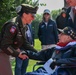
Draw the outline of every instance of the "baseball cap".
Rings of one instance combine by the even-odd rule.
[[[73,39],[76,39],[76,33],[74,29],[70,27],[66,27],[63,29],[57,29],[62,33],[68,35]]]
[[[45,9],[43,13],[43,14],[47,13],[50,14],[50,10],[49,9]]]

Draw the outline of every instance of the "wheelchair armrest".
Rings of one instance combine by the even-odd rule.
[[[35,71],[35,67],[40,65],[44,65],[45,63],[45,61],[40,61],[36,62],[36,63],[33,67],[33,71]]]

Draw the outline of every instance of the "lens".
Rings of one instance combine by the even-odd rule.
[[[44,13],[44,15],[49,15],[49,13]]]

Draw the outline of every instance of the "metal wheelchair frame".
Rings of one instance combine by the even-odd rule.
[[[36,62],[36,63],[33,67],[33,71],[35,71],[35,67],[37,66],[41,66],[45,64],[45,61],[39,61],[41,62]]]
[[[45,64],[45,62],[43,61],[39,61],[41,62],[36,62],[36,63],[33,67],[33,71],[35,71],[35,67],[38,66],[40,67],[38,68],[37,69],[41,68],[41,66]],[[68,75],[72,75],[68,70],[66,71],[70,74]],[[56,71],[56,75],[58,74]],[[75,73],[74,75],[76,75]],[[73,67],[73,66],[72,65],[72,67]]]

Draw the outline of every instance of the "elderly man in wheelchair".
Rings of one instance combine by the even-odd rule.
[[[29,57],[31,59],[44,61],[46,63],[40,68],[39,68],[36,70],[35,71],[26,73],[25,75],[76,75],[76,32],[70,27],[66,27],[63,29],[64,30],[58,29],[60,32],[59,36],[58,34],[59,38],[59,41],[56,46],[56,47],[41,51],[36,53],[31,51],[27,51],[26,53]]]

